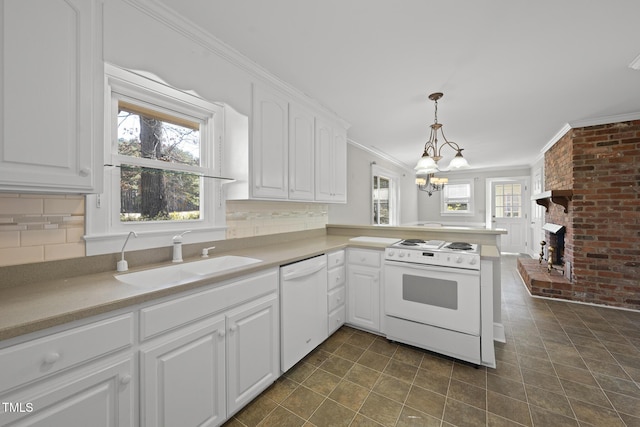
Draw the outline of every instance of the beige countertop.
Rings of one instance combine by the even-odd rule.
[[[167,287],[142,287],[125,284],[115,279],[116,271],[111,271],[68,278],[32,283],[0,289],[0,340],[4,340],[87,317],[125,308],[166,296],[228,280],[268,268],[273,268],[313,256],[348,247],[374,248],[383,249],[389,243],[350,241],[351,236],[327,234],[310,238],[215,253],[215,256],[233,255],[257,258],[263,261],[251,265],[230,270],[200,280]],[[486,258],[499,258],[499,253],[495,247],[483,245],[481,255]],[[170,262],[155,264],[128,270],[131,272],[173,264]],[[185,259],[185,263],[201,260],[198,256],[189,259]]]

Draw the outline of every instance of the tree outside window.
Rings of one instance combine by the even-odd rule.
[[[120,200],[120,221],[145,221],[192,220],[200,218],[200,205],[201,177],[194,173],[168,170],[158,163],[157,168],[123,164],[121,166]],[[127,102],[120,101],[118,105],[118,154],[134,158],[142,158],[170,164],[175,163],[193,166],[200,166],[200,138],[199,123],[182,120],[165,115],[161,117],[148,109],[139,107]]]

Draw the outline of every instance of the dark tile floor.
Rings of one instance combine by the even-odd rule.
[[[225,426],[483,426],[640,426],[640,313],[578,304],[532,298],[527,293],[516,271],[516,256],[505,256],[502,263],[503,303],[502,311],[507,340],[506,344],[496,343],[497,369],[472,367],[425,351],[389,342],[384,338],[344,326],[228,422]]]

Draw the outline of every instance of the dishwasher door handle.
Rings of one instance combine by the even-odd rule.
[[[326,267],[326,263],[321,263],[321,264],[306,268],[302,269],[297,269],[287,273],[283,274],[282,278],[284,281],[291,280],[303,277],[309,276],[321,270]]]

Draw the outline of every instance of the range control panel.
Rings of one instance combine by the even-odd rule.
[[[480,268],[480,257],[478,253],[471,253],[460,251],[435,251],[412,249],[393,248],[385,248],[385,259],[393,261],[439,266],[479,270]]]

